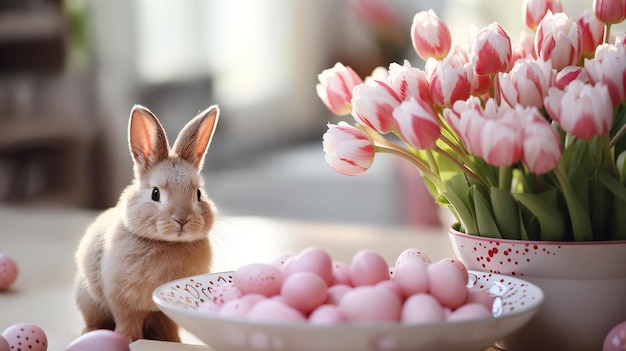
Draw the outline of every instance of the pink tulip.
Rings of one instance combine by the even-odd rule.
[[[543,174],[553,170],[557,166],[562,154],[561,141],[558,132],[541,114],[535,107],[525,108],[518,106],[516,109],[525,123],[522,131],[523,151],[522,161],[528,168],[532,172],[536,174]]]
[[[421,100],[412,98],[400,104],[393,112],[393,116],[396,122],[399,133],[403,140],[416,149],[432,149],[440,135],[441,127],[436,113],[430,104]]]
[[[617,45],[603,44],[598,47],[594,58],[590,60],[586,59],[584,64],[590,82],[595,85],[601,83],[607,86],[611,99],[613,105],[619,105],[626,100],[626,46],[622,45]]]
[[[318,76],[319,82],[316,87],[317,93],[322,101],[333,114],[340,115],[350,114],[351,108],[350,102],[352,97],[352,91],[355,86],[362,83],[361,78],[357,75],[353,69],[340,63],[336,63],[334,67],[324,70]]]
[[[534,44],[537,55],[545,61],[551,60],[553,68],[559,70],[567,66],[577,64],[581,56],[582,50],[582,39],[578,25],[564,13],[557,13],[552,16],[549,12],[539,24],[536,35]]]
[[[626,17],[626,0],[593,0],[593,11],[595,16],[602,22],[608,24],[614,24],[622,22]]]
[[[373,143],[369,136],[360,130],[344,122],[340,122],[336,125],[332,124],[328,124],[328,130],[323,136],[323,149],[325,153],[325,158],[332,168],[345,175],[355,176],[363,174],[373,163],[375,152]]]
[[[431,99],[430,94],[430,89],[426,77],[426,73],[422,70],[418,68],[412,67],[409,61],[405,59],[403,67],[396,63],[390,63],[388,74],[389,74],[388,81],[391,87],[399,97],[402,102],[412,97],[413,98],[423,100],[430,103]]]
[[[495,100],[491,99],[487,100],[484,108],[481,107],[479,98],[472,97],[466,101],[459,101],[455,102],[453,109],[444,109],[444,116],[448,122],[457,133],[469,151],[482,158],[488,163],[495,166],[507,166],[518,162],[522,156],[522,130],[523,126],[516,111],[507,105],[497,106]]]
[[[596,135],[604,134],[608,132],[612,124],[613,118],[613,108],[608,90],[606,86],[602,84],[598,84],[594,86],[589,85],[575,79],[568,85],[564,91],[554,87],[550,88],[547,96],[544,101],[546,110],[552,119],[558,122],[558,123],[563,130],[579,138],[587,140]]]
[[[472,90],[473,74],[473,69],[471,63],[464,63],[461,59],[456,56],[449,56],[440,61],[430,58],[426,63],[426,75],[429,83],[432,101],[435,105],[449,107],[457,100],[466,100],[470,95]]]
[[[512,49],[512,53],[511,66],[515,64],[519,59],[532,58],[536,58],[534,47],[534,34],[530,34],[524,31],[520,33],[520,38],[518,42],[513,44]]]
[[[524,23],[530,30],[535,31],[537,27],[540,22],[544,17],[548,11],[548,10],[554,13],[562,12],[562,6],[559,0],[524,0],[522,6],[522,18]]]
[[[418,56],[425,60],[429,58],[441,59],[447,56],[451,47],[451,35],[447,26],[444,21],[437,17],[433,10],[419,12],[414,16],[411,28],[411,38],[413,46]]]
[[[355,86],[351,102],[352,106],[352,116],[356,121],[373,129],[382,134],[386,134],[393,130],[395,126],[395,122],[392,116],[392,112],[401,102],[400,98],[388,84],[382,81],[372,81],[374,82],[365,83]]]
[[[492,75],[499,72],[503,72],[508,69],[512,55],[512,49],[510,37],[506,32],[498,23],[494,22],[480,30],[475,37],[471,39],[470,50],[470,59],[476,74],[483,75]]]
[[[561,90],[564,90],[566,86],[570,84],[573,80],[578,80],[584,83],[588,83],[589,82],[586,71],[584,67],[576,66],[567,66],[557,73],[556,76],[555,81],[553,86]]]
[[[603,43],[604,40],[605,28],[604,24],[598,20],[595,16],[588,13],[589,12],[584,12],[581,16],[577,18],[577,23],[581,31],[582,41],[582,57],[593,57],[597,46]]]
[[[527,58],[518,60],[509,73],[500,73],[498,81],[500,93],[506,102],[512,106],[519,104],[523,106],[534,106],[540,109],[543,105],[543,98],[547,95],[548,89],[553,83],[554,79],[554,73],[550,62],[545,62],[541,59],[535,60]]]

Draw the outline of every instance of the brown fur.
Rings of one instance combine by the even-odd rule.
[[[152,292],[160,285],[179,278],[208,272],[211,259],[211,250],[208,235],[214,221],[214,206],[206,196],[200,174],[205,154],[212,137],[219,111],[215,105],[202,112],[183,128],[171,151],[164,131],[158,119],[145,107],[135,106],[131,112],[129,127],[129,148],[134,161],[135,180],[123,192],[116,206],[104,212],[89,226],[79,244],[76,254],[77,271],[74,289],[76,302],[84,317],[87,331],[98,329],[112,329],[132,341],[142,338],[179,342],[178,327],[158,309],[152,300]],[[155,187],[160,190],[160,201],[152,201],[152,192]],[[199,188],[202,194],[199,201],[196,194]]]

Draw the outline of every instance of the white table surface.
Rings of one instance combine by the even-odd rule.
[[[64,350],[69,343],[80,334],[83,327],[82,318],[72,298],[72,282],[74,274],[73,253],[84,230],[98,213],[72,209],[40,209],[12,207],[0,207],[0,251],[8,254],[16,260],[20,271],[17,281],[8,291],[0,292],[0,331],[15,323],[28,322],[39,326],[47,333],[50,351]],[[422,250],[435,260],[454,256],[445,228],[374,227],[368,226],[294,221],[253,217],[228,217],[219,219],[211,235],[214,253],[213,272],[234,270],[244,264],[254,262],[268,262],[279,253],[286,251],[296,252],[307,247],[316,246],[326,249],[334,259],[349,262],[354,254],[362,249],[371,249],[382,254],[392,266],[398,254],[407,248],[413,247]],[[194,336],[182,330],[182,341],[193,346],[145,341],[141,341],[131,345],[132,351],[153,350],[206,350]]]

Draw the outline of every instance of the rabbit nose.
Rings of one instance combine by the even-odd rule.
[[[189,222],[190,218],[190,216],[188,216],[184,218],[179,218],[175,217],[174,219],[181,227],[182,228],[185,224]]]

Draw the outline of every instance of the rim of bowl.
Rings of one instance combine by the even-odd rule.
[[[626,245],[626,240],[589,241],[545,241],[531,240],[511,239],[495,238],[463,233],[454,228],[455,224],[448,227],[448,234],[464,238],[481,241],[495,241],[504,243],[517,244],[552,246],[592,246],[615,245],[615,244]]]

